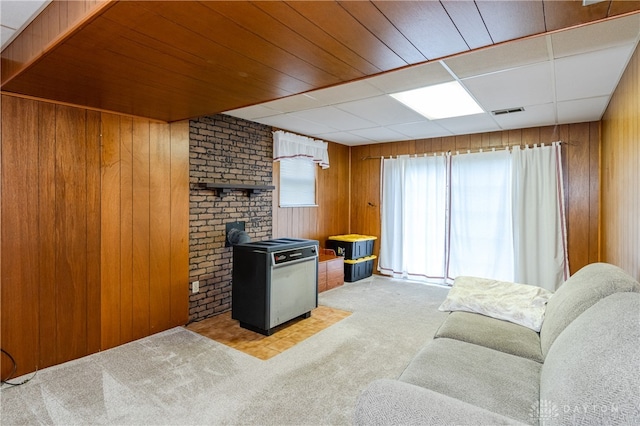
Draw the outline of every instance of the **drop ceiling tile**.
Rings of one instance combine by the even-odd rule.
[[[389,142],[405,140],[406,136],[402,134],[385,127],[377,127],[373,128],[355,130],[351,131],[350,133],[367,139],[372,140],[379,142]]]
[[[277,111],[286,112],[284,113],[314,108],[322,106],[316,99],[305,94],[299,94],[264,103],[262,105]]]
[[[513,108],[522,106],[548,103],[553,101],[552,67],[550,61],[531,65],[462,80],[463,83],[483,108],[487,112],[499,109]]]
[[[328,105],[327,107],[317,108],[309,110],[300,111],[289,114],[290,116],[314,122],[338,130],[346,131],[365,128],[374,127],[375,123]]]
[[[413,122],[422,120],[424,117],[416,112],[408,108],[388,95],[383,95],[372,98],[334,105],[335,107],[380,125],[386,125]]]
[[[282,114],[284,111],[278,111],[266,106],[266,104],[261,104],[252,106],[228,111],[224,112],[224,114],[248,120],[253,120],[259,118],[267,117],[275,115]]]
[[[537,37],[521,40],[516,43],[507,43],[446,59],[443,62],[461,79],[495,72],[507,69],[519,67],[549,60],[550,58],[548,50],[546,36],[539,36]]]
[[[4,27],[0,27],[1,31],[0,37],[1,43],[4,46],[5,43],[9,41],[16,31],[12,29],[2,26]]]
[[[504,130],[521,128],[525,128],[549,125],[555,123],[556,113],[555,103],[548,103],[540,105],[525,106],[523,112],[513,113],[495,116],[493,118],[499,125]]]
[[[561,124],[582,122],[595,121],[599,121],[602,117],[609,101],[609,97],[607,96],[576,100],[570,101],[558,102],[557,107],[558,123]]]
[[[414,66],[395,71],[390,72],[373,77],[367,80],[368,83],[376,87],[381,91],[388,94],[438,84],[454,80],[447,70],[438,61]]]
[[[362,80],[354,82],[340,85],[327,88],[321,89],[306,93],[307,96],[315,100],[317,106],[323,106],[381,95],[382,93],[379,89],[368,83],[368,80]]]
[[[326,141],[330,141],[342,144],[351,146],[358,145],[362,145],[376,143],[376,141],[359,136],[352,133],[346,132],[334,132],[332,133],[327,133],[315,135],[315,137]]]
[[[4,1],[0,2],[1,25],[14,29],[21,29],[24,25],[32,20],[34,16],[50,2],[50,0],[34,0],[26,1]]]
[[[570,30],[559,32],[551,35],[554,57],[557,58],[584,53],[591,51],[637,42],[640,32],[640,13],[622,18],[584,26]],[[589,43],[584,43],[586,39]]]
[[[334,128],[321,124],[296,117],[289,114],[285,114],[257,119],[255,120],[256,122],[271,126],[281,129],[301,134],[302,135],[312,136],[316,134],[335,132]]]
[[[0,24],[2,25],[1,38],[2,48],[19,32],[23,30],[33,19],[39,13],[46,7],[51,0],[33,0],[29,1],[0,1]]]
[[[425,118],[423,121],[387,126],[392,130],[402,134],[411,139],[419,139],[446,136],[451,136],[453,133],[437,124],[436,122],[430,121]]]
[[[474,133],[496,131],[500,129],[489,113],[483,113],[466,116],[437,120],[437,124],[448,130],[454,134],[469,134]]]
[[[554,61],[555,65],[556,86],[557,100],[562,101],[609,95],[614,91],[634,49],[635,44],[629,44],[608,49],[561,58]]]

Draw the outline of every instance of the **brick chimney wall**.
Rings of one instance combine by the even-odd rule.
[[[199,291],[194,294],[190,283],[189,321],[196,321],[231,310],[232,247],[225,247],[227,222],[245,221],[245,230],[254,242],[272,237],[272,191],[265,191],[251,197],[239,189],[216,197],[213,191],[199,187],[198,182],[236,183],[266,185],[272,185],[272,127],[220,114],[190,120],[190,282],[199,281]]]

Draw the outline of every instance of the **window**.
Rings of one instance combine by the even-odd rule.
[[[294,158],[280,159],[280,184],[279,188],[280,194],[280,207],[291,207],[316,206],[316,165],[312,159],[303,157],[298,157]]]
[[[548,146],[485,152],[457,155],[415,157],[405,156],[383,160],[382,179],[381,236],[378,270],[387,275],[441,282],[451,282],[457,276],[468,275],[534,284],[553,291],[568,277],[565,218],[563,201],[561,155],[559,142]]]

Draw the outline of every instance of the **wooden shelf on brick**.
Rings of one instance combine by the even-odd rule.
[[[249,197],[259,194],[263,191],[267,191],[274,190],[276,186],[266,185],[245,184],[227,183],[204,182],[199,184],[200,185],[215,192],[216,195],[220,196],[235,190],[241,190],[247,193]]]

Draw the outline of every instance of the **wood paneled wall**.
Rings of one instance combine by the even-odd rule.
[[[188,297],[189,169],[188,120],[170,125],[111,114],[102,114],[102,137],[101,246],[102,350],[188,322]]]
[[[117,345],[186,322],[188,314],[188,123],[164,124],[3,95],[1,118],[1,198],[0,253],[2,345],[17,361],[19,375]],[[3,378],[11,369],[10,361],[3,355],[1,369]]]
[[[273,180],[276,188],[273,192],[273,238],[282,237],[307,238],[319,240],[321,247],[325,246],[326,238],[332,235],[341,235],[349,232],[350,166],[350,160],[349,147],[334,143],[329,143],[329,157],[330,167],[324,170],[317,168],[317,207],[279,208],[279,162],[274,162]]]
[[[567,222],[569,261],[571,273],[587,264],[599,260],[598,224],[599,218],[599,123],[594,122],[468,135],[359,146],[351,147],[351,185],[354,189],[351,194],[351,223],[350,232],[359,234],[380,236],[380,159],[366,159],[373,157],[440,152],[526,144],[545,143],[561,140],[568,143],[563,146],[564,180]],[[375,244],[375,254],[379,254],[379,244]]]
[[[601,236],[602,260],[620,266],[640,281],[640,49],[637,48],[611,100],[602,120],[602,143]]]

